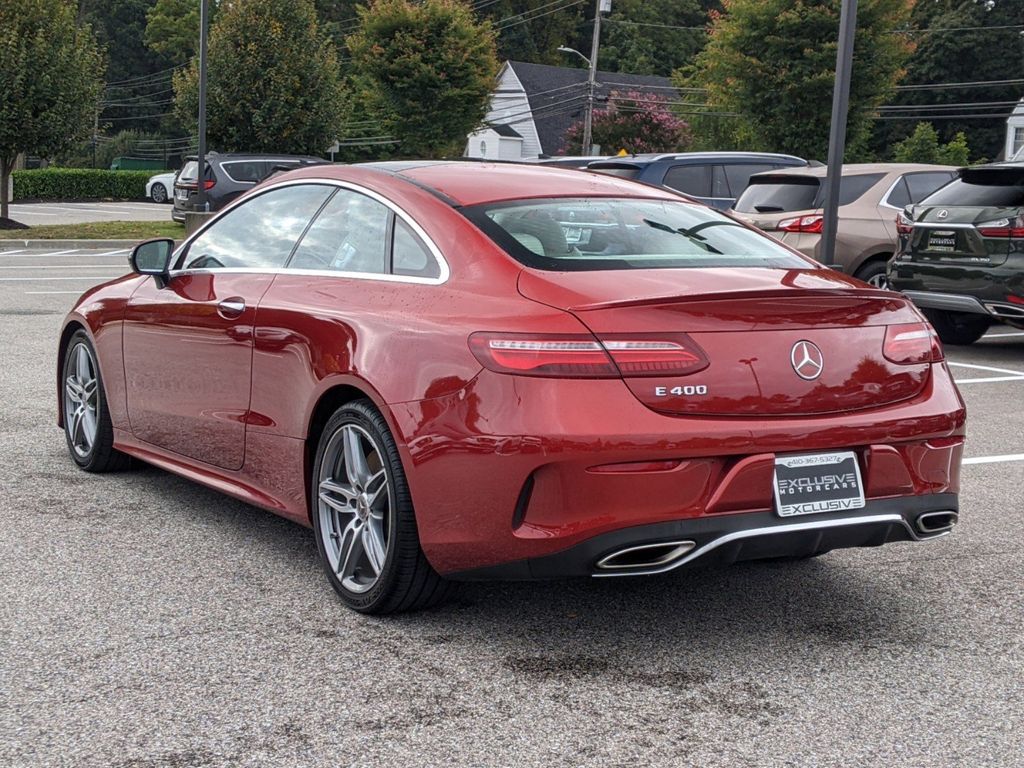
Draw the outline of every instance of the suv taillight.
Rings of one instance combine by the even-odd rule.
[[[897,213],[895,224],[898,235],[910,235],[913,230],[913,221],[903,212]]]
[[[883,356],[895,364],[914,364],[928,362],[941,362],[945,357],[935,330],[926,322],[902,324],[887,326],[883,347]]]
[[[779,231],[807,233],[815,233],[820,234],[823,230],[823,215],[810,215],[782,220],[776,225]]]
[[[988,222],[981,223],[976,225],[978,231],[983,237],[994,238],[1024,238],[1024,217],[1005,218]]]
[[[600,338],[587,334],[549,334],[543,335],[508,333],[476,332],[469,337],[469,349],[485,368],[500,373],[528,376],[566,378],[611,378],[645,376],[680,376],[698,372],[710,365],[706,355],[686,334],[609,334]]]

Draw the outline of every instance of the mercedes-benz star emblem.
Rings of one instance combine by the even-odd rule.
[[[818,378],[822,373],[824,361],[822,352],[813,342],[802,340],[794,344],[791,353],[791,363],[794,370],[802,379],[810,381]]]
[[[947,218],[949,214],[948,210],[944,209],[943,209],[939,211],[938,211],[936,215],[938,219],[943,219]]]

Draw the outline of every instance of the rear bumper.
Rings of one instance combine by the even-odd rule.
[[[950,526],[924,532],[918,522],[922,515],[948,514],[953,522],[959,514],[957,494],[930,495],[870,501],[865,508],[852,513],[836,513],[783,519],[769,512],[698,518],[629,528],[594,537],[565,550],[546,556],[449,574],[449,578],[461,580],[534,580],[580,576],[611,577],[662,573],[681,568],[731,565],[736,562],[779,557],[807,557],[840,548],[871,547],[893,542],[926,541],[947,536]],[[620,551],[650,546],[652,563],[641,563],[633,567],[603,568],[601,564]],[[655,562],[662,551],[679,553],[668,562]]]
[[[772,513],[774,456],[850,449],[857,454],[868,503],[914,503],[913,498],[958,493],[966,413],[946,366],[935,366],[923,392],[912,400],[870,410],[811,417],[667,417],[644,407],[619,380],[567,381],[523,378],[484,372],[456,394],[426,401],[392,404],[390,409],[415,508],[421,544],[434,569],[446,575],[557,555],[596,537],[649,525],[747,518],[750,514]],[[642,463],[673,461],[668,469]]]
[[[973,296],[947,293],[935,293],[909,290],[902,293],[920,308],[975,314],[988,315],[999,321],[1014,322],[1020,323],[1024,322],[1024,305],[1019,305],[1006,302],[992,301],[982,301]]]

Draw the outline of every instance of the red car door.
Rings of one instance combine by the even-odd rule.
[[[254,320],[258,304],[313,216],[334,190],[327,185],[301,184],[273,188],[251,197],[222,215],[182,250],[166,285],[153,278],[141,284],[129,301],[124,322],[123,345],[129,419],[134,437],[169,451],[226,469],[241,469],[245,453],[245,428],[250,402]]]

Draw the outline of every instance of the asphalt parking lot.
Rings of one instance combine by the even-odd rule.
[[[998,327],[974,347],[946,351],[970,411],[960,524],[952,536],[925,544],[896,544],[877,550],[838,551],[809,562],[753,564],[640,579],[465,585],[454,602],[431,612],[380,619],[357,616],[337,601],[319,570],[311,532],[154,468],[96,477],[74,469],[55,421],[55,345],[63,314],[83,289],[126,271],[126,251],[0,251],[0,326],[2,332],[0,504],[0,584],[0,765],[9,766],[482,766],[1021,766],[1024,735],[1024,332]]]
[[[30,226],[69,224],[110,221],[171,221],[172,206],[168,204],[160,204],[149,202],[63,202],[59,203],[11,203],[10,208],[10,218]]]

